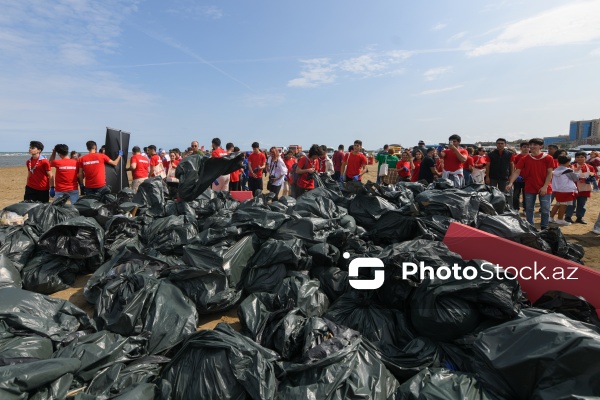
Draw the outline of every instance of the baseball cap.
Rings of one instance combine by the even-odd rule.
[[[424,146],[425,142],[422,140],[421,139],[418,143],[419,145],[423,144]]]

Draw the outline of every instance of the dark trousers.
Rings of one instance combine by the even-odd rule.
[[[308,191],[307,189],[299,187],[300,186],[295,186],[294,193],[294,197],[297,198],[298,198],[307,191]]]
[[[570,218],[574,215],[572,214],[575,213],[577,219],[583,219],[586,211],[586,205],[588,198],[581,196],[575,198],[571,204],[567,206],[565,217]]]
[[[281,190],[282,186],[280,184],[279,186],[273,185],[269,183],[268,185],[267,183],[267,189],[270,192],[275,194],[275,196],[274,200],[278,200],[279,194]]]
[[[263,182],[262,178],[257,178],[249,177],[248,180],[248,186],[250,191],[254,194],[256,190],[260,190],[262,193],[263,187]]]
[[[501,192],[505,192],[506,190],[506,186],[508,182],[508,180],[506,179],[496,179],[490,178],[490,186],[497,187]]]
[[[525,209],[525,196],[524,192],[525,182],[514,182],[513,187],[513,208],[517,211],[519,211],[521,202],[521,197],[523,198],[522,203],[523,205],[523,209]]]
[[[236,181],[238,182],[230,182],[229,185],[229,190],[232,191],[240,191],[241,189],[241,185],[240,181]]]
[[[24,200],[35,201],[44,203],[48,203],[49,201],[49,190],[37,190],[32,188],[28,186],[27,185],[25,189]]]
[[[339,181],[341,173],[340,171],[335,171],[332,177],[333,177],[333,178],[336,182]]]

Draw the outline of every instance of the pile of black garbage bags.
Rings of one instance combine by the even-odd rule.
[[[566,242],[558,229],[540,233],[508,208],[503,193],[484,185],[458,190],[443,180],[426,187],[417,183],[400,183],[388,189],[368,183],[361,194],[346,194],[330,182],[296,199],[285,197],[273,202],[268,193],[240,203],[225,192],[212,192],[207,185],[228,168],[214,169],[193,158],[179,170],[183,184],[178,199],[171,199],[163,182],[158,178],[146,180],[135,195],[127,190],[84,197],[72,206],[59,199],[52,204],[18,203],[6,209],[27,216],[24,226],[0,227],[0,399],[454,399],[574,399],[600,395],[600,324],[594,305],[563,292],[549,292],[532,307],[515,279],[442,280],[403,275],[403,262],[423,263],[434,268],[456,264],[481,269],[483,260],[464,260],[441,243],[449,224],[455,220],[577,262],[584,255],[581,247]],[[385,281],[377,290],[359,290],[349,285],[349,265],[355,258],[379,258],[385,265]],[[81,274],[91,274],[82,293],[95,310],[91,317],[72,303],[47,296],[70,287]],[[200,316],[237,308],[239,324],[220,323],[215,329],[196,331]],[[360,268],[361,278],[370,279],[375,269]]]

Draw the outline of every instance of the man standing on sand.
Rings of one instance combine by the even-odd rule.
[[[24,200],[36,201],[44,203],[49,202],[49,182],[52,175],[50,164],[46,158],[40,155],[44,147],[42,143],[38,141],[30,141],[29,153],[31,157],[26,163],[28,170],[27,184],[25,189]]]
[[[248,157],[248,170],[249,178],[248,182],[249,190],[254,194],[256,190],[260,190],[262,193],[263,187],[262,175],[266,165],[266,158],[264,154],[260,151],[260,147],[258,142],[252,142],[252,153]]]
[[[337,151],[333,154],[332,160],[334,167],[334,172],[333,179],[337,181],[340,179],[341,171],[341,167],[343,162],[344,156],[344,145],[340,144]]]
[[[345,181],[361,181],[362,177],[366,172],[367,158],[361,151],[362,145],[362,140],[355,140],[352,151],[345,156],[341,169],[341,175],[340,180]]]
[[[50,178],[50,197],[60,197],[67,192],[69,196],[71,204],[73,204],[79,199],[79,190],[77,176],[77,161],[69,158],[69,147],[65,144],[57,144],[54,148],[51,156],[49,160],[51,167],[56,168],[56,172],[53,177]],[[57,153],[60,159],[55,159]]]
[[[148,154],[150,157],[150,164],[149,177],[154,177],[158,176],[162,178],[166,178],[166,173],[162,161],[157,153],[156,145],[148,145]]]
[[[149,175],[149,161],[147,157],[141,154],[139,146],[135,146],[131,149],[133,154],[130,160],[130,165],[129,170],[132,171],[132,189],[135,194],[141,184],[141,183],[147,179]]]
[[[212,185],[212,191],[229,191],[230,175],[223,175],[218,177]],[[211,143],[212,149],[211,158],[221,158],[228,154],[228,152],[220,147],[221,145],[221,140],[218,138],[213,138]]]
[[[107,189],[106,184],[106,174],[104,164],[108,164],[114,167],[118,165],[123,154],[122,150],[118,150],[118,155],[116,159],[112,160],[106,155],[97,152],[97,144],[93,141],[89,141],[85,143],[89,153],[78,159],[78,171],[79,183],[85,187],[85,195],[92,195]]]
[[[501,192],[505,192],[505,189],[508,179],[514,170],[513,158],[514,154],[510,151],[506,149],[506,141],[503,137],[496,140],[496,149],[488,153],[488,157],[489,161],[486,165],[486,172],[485,183],[490,186],[497,187]]]

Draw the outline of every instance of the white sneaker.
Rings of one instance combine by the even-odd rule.
[[[571,223],[564,220],[557,220],[553,223],[560,226],[567,226],[571,225]]]
[[[549,223],[554,223],[555,221],[555,219],[551,217],[549,217]]]
[[[600,235],[600,230],[596,229],[594,229],[591,231],[595,234]]]

